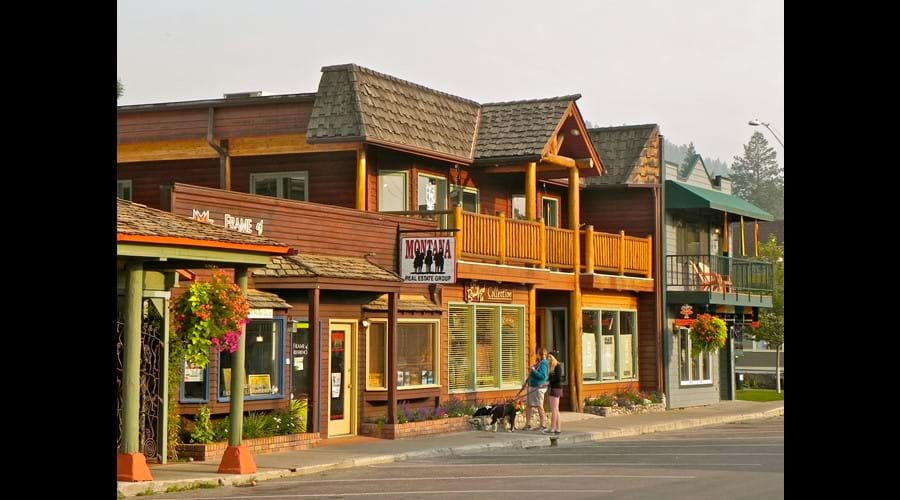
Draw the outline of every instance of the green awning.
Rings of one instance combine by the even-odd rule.
[[[694,186],[674,181],[666,180],[666,209],[688,209],[705,208],[740,215],[754,219],[768,221],[772,221],[774,217],[760,208],[736,196]]]

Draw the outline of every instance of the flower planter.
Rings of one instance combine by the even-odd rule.
[[[449,433],[466,431],[470,430],[469,417],[452,417],[399,424],[385,424],[365,423],[361,424],[361,433],[368,436],[386,439],[400,439],[420,437]]]
[[[660,412],[666,411],[666,407],[665,403],[653,403],[646,405],[640,405],[619,407],[591,406],[584,406],[583,412],[595,415],[604,416],[630,415],[634,414]]]
[[[301,450],[315,447],[321,438],[319,433],[300,433],[276,436],[266,438],[248,439],[242,440],[242,444],[248,447],[253,454],[260,454],[287,451]],[[228,446],[226,442],[204,444],[183,444],[175,446],[180,458],[192,458],[196,461],[202,461],[213,460],[221,458]]]

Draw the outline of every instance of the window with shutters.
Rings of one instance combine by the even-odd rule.
[[[491,390],[520,387],[525,377],[524,369],[525,313],[524,306],[457,304],[450,304],[448,312],[449,347],[448,352],[449,378],[448,385],[450,391],[460,392],[478,390]]]

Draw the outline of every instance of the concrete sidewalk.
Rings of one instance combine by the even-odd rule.
[[[150,466],[154,481],[133,483],[117,482],[119,495],[131,496],[150,491],[160,493],[174,485],[185,487],[198,482],[208,482],[228,485],[245,483],[252,479],[261,480],[318,473],[325,470],[363,466],[417,458],[451,455],[491,448],[519,448],[551,445],[551,437],[535,431],[499,432],[470,431],[438,436],[399,440],[385,440],[367,437],[335,438],[323,440],[316,449],[254,455],[258,471],[249,475],[217,474],[219,461],[179,463]],[[716,405],[627,416],[603,417],[580,413],[566,412],[561,413],[562,433],[557,439],[558,445],[689,428],[708,425],[784,415],[784,400],[764,403],[744,401],[724,401]]]

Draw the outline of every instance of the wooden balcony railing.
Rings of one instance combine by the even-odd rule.
[[[569,270],[574,269],[574,230],[545,226],[543,221],[525,221],[508,219],[502,214],[494,216],[463,212],[461,206],[454,209],[453,228],[457,229],[457,252],[461,257],[501,264],[520,264]],[[652,277],[652,237],[640,238],[626,235],[622,232],[615,234],[596,232],[589,225],[586,230],[580,231],[582,257],[581,261],[584,271],[590,273],[596,272],[622,275],[629,274]]]

